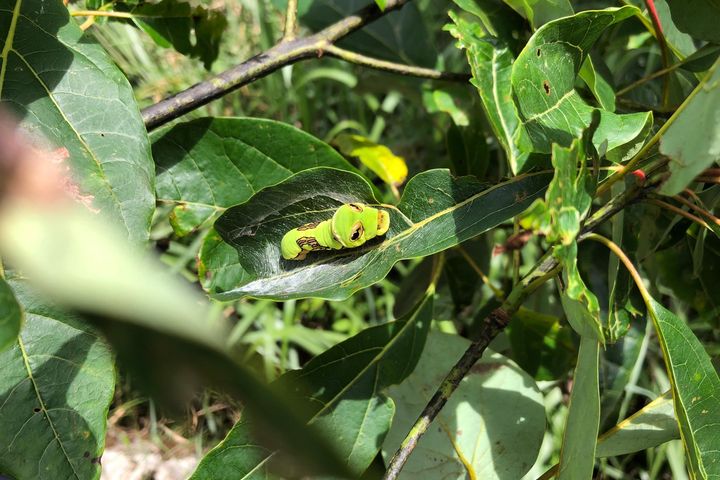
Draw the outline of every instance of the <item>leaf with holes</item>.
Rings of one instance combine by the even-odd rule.
[[[379,205],[368,182],[354,173],[330,168],[318,168],[303,171],[274,186],[261,191],[245,203],[228,209],[215,223],[215,229],[225,241],[237,250],[239,262],[255,279],[230,290],[210,292],[218,298],[227,300],[247,296],[281,299],[308,297],[341,299],[384,278],[396,262],[405,259],[430,255],[441,251],[484,232],[522,212],[532,201],[543,193],[550,178],[546,173],[521,176],[490,188],[471,177],[453,178],[447,170],[430,170],[416,176],[408,182],[398,207]],[[375,239],[358,248],[327,252],[314,252],[302,261],[284,261],[280,254],[280,242],[287,231],[302,225],[328,219],[341,204],[356,202],[383,209],[390,214],[390,227],[386,235]]]
[[[625,7],[586,11],[547,23],[535,32],[513,65],[511,78],[513,90],[526,129],[536,152],[549,153],[553,143],[567,146],[590,125],[594,109],[575,91],[575,84],[582,65],[591,48],[608,27],[639,13],[637,7]],[[593,137],[593,142],[599,151],[606,151],[609,159],[618,162],[627,159],[641,147],[652,125],[652,113],[617,114],[600,108],[600,123]]]
[[[279,183],[295,173],[311,167],[326,166],[358,172],[346,160],[327,144],[287,124],[270,120],[247,118],[204,118],[181,123],[154,133],[151,137],[153,153],[158,168],[157,193],[159,201],[178,204],[170,217],[177,234],[186,234],[211,219],[226,208],[246,201],[260,189]]]
[[[0,36],[4,41],[0,69],[0,98],[6,108],[10,108],[21,120],[23,126],[43,146],[60,147],[58,158],[66,161],[79,188],[78,196],[83,200],[92,200],[92,207],[125,227],[128,237],[139,242],[147,240],[152,215],[155,207],[154,188],[154,170],[147,135],[128,81],[100,47],[84,35],[61,2],[45,0],[15,0],[0,11]]]
[[[10,349],[0,353],[0,431],[0,473],[19,479],[87,479],[98,478],[100,474],[100,458],[105,446],[106,416],[114,390],[114,368],[112,356],[104,342],[78,318],[48,304],[22,281],[12,279],[9,283],[24,309],[26,321],[20,335]]]
[[[389,428],[395,410],[393,403],[384,392],[388,386],[402,382],[415,368],[425,343],[433,312],[432,294],[425,296],[406,316],[395,322],[369,328],[312,359],[303,369],[286,373],[275,382],[275,386],[285,390],[294,403],[308,413],[307,421],[334,439],[337,454],[344,459],[350,471],[359,476],[366,470],[380,449],[382,441]],[[276,454],[253,441],[250,432],[252,420],[244,419],[237,423],[221,443],[206,455],[192,476],[193,480],[228,478],[265,478],[269,462]]]

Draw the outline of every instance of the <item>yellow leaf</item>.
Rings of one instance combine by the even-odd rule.
[[[344,155],[356,157],[380,178],[394,189],[401,185],[405,182],[408,172],[407,166],[404,158],[396,155],[386,146],[377,144],[362,136],[351,134],[340,134],[335,139],[333,143],[337,146]]]

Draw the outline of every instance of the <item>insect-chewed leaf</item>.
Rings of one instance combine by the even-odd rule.
[[[215,228],[225,242],[237,249],[237,260],[254,278],[228,290],[215,289],[209,292],[222,300],[248,296],[281,299],[309,297],[336,299],[346,298],[359,289],[381,280],[397,261],[437,253],[479,234],[522,212],[535,199],[542,195],[550,179],[547,173],[522,176],[490,188],[476,181],[452,177],[448,170],[430,170],[414,177],[407,185],[399,206],[378,205],[369,183],[357,174],[330,168],[316,168],[301,172],[279,184],[260,191],[247,202],[229,209],[215,222]],[[377,237],[359,248],[310,253],[303,262],[283,260],[281,256],[280,241],[288,231],[300,225],[329,219],[340,205],[354,202],[362,203],[386,211],[390,218],[390,227],[384,237]],[[231,266],[215,263],[215,270],[204,270],[206,276]],[[200,264],[207,265],[206,259],[201,255]]]

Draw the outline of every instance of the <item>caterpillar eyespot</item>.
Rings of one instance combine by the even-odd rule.
[[[389,214],[383,210],[356,203],[342,205],[336,210],[331,218],[325,221],[309,223],[290,230],[282,238],[280,247],[282,256],[287,260],[303,260],[309,251],[322,250],[338,250],[348,248],[355,248],[376,237],[384,235],[388,231],[390,221]]]

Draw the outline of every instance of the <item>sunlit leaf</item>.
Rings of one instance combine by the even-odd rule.
[[[671,174],[661,188],[662,194],[675,195],[682,191],[700,173],[715,162],[720,161],[720,59],[713,66],[691,95],[680,107],[670,122],[672,122],[662,136],[660,142],[660,152],[671,159],[669,166]]]
[[[77,196],[105,216],[124,226],[126,236],[137,242],[147,241],[152,214],[155,208],[154,187],[154,170],[146,132],[128,81],[100,46],[84,35],[61,1],[17,0],[4,3],[0,15],[0,35],[5,46],[0,57],[0,97],[3,106],[16,114],[22,125],[41,146],[58,148],[55,160],[66,163],[79,190]]]
[[[530,469],[539,451],[545,427],[545,419],[542,397],[531,377],[507,358],[497,353],[487,352],[462,381],[457,389],[421,438],[398,479],[437,478],[463,480],[468,478],[487,479],[519,479]],[[392,428],[383,445],[383,456],[387,459],[391,457],[450,369],[465,351],[470,342],[460,336],[432,332],[415,372],[399,385],[390,388],[389,393],[397,408]]]
[[[631,6],[584,11],[573,16],[551,21],[537,30],[518,57],[512,68],[512,86],[525,127],[531,139],[535,152],[550,153],[552,143],[567,146],[590,125],[594,109],[575,91],[575,82],[583,63],[591,48],[607,28],[638,13],[638,9]],[[599,151],[607,151],[607,157],[614,161],[621,161],[630,157],[642,145],[652,123],[652,113],[617,114],[601,109],[600,121],[592,140]]]
[[[33,290],[23,281],[14,279],[9,282],[24,310],[26,321],[21,333],[9,349],[0,354],[0,446],[0,472],[18,479],[33,478],[79,478],[95,479],[100,477],[100,460],[105,446],[106,416],[114,391],[114,362],[110,351],[95,331],[77,317],[49,304],[42,295]]]
[[[569,0],[503,0],[511,7],[524,17],[528,19],[535,30],[549,21],[566,16],[573,15],[574,12]]]

